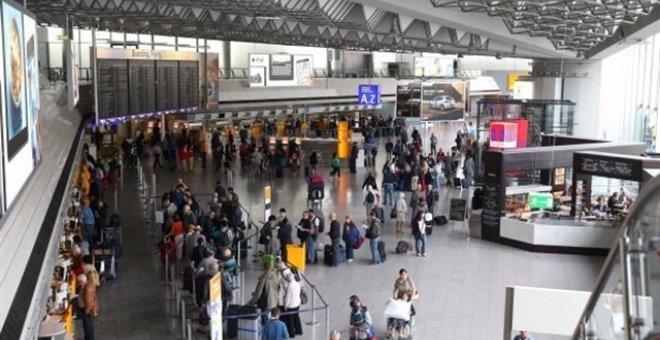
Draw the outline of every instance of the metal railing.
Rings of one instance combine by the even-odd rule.
[[[660,286],[660,175],[647,183],[644,187],[623,223],[615,243],[610,251],[598,276],[597,283],[574,332],[573,339],[624,339],[628,340],[657,339],[660,335],[660,329],[657,325],[658,313],[660,309],[660,297],[658,293]]]

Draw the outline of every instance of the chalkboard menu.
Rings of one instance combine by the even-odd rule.
[[[603,156],[587,154],[575,154],[577,169],[579,173],[612,178],[637,181],[641,180],[641,170],[642,166],[640,161],[625,159],[620,159]]]
[[[199,106],[199,69],[198,62],[194,61],[179,61],[179,103],[181,108],[189,108]]]
[[[127,60],[97,60],[98,96],[98,114],[99,118],[106,118],[127,115],[129,111],[128,63]]]
[[[481,215],[482,229],[492,228],[497,228],[498,232],[499,232],[501,210],[500,205],[500,187],[498,184],[488,183],[483,186],[483,207]]]
[[[464,220],[466,216],[466,210],[467,204],[466,200],[462,199],[451,199],[450,206],[450,220],[455,221],[464,221]]]
[[[129,67],[130,105],[130,114],[135,114],[152,112],[156,112],[155,87],[155,74],[154,61],[144,60],[129,60],[128,67]]]
[[[157,110],[159,111],[170,110],[179,108],[179,95],[178,91],[179,87],[178,66],[178,61],[156,61],[156,96]]]

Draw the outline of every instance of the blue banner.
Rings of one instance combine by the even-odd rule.
[[[366,84],[368,85],[358,85],[358,105],[377,105],[381,104],[381,89],[380,85]]]

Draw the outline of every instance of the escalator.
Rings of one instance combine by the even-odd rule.
[[[586,306],[573,335],[573,339],[590,340],[660,340],[660,326],[657,321],[660,317],[660,175],[646,184],[623,224],[620,231],[617,244],[612,248],[598,277],[597,284]]]

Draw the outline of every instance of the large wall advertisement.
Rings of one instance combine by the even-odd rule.
[[[446,80],[448,81],[426,82],[422,83],[422,94],[421,119],[431,121],[443,121],[460,120],[464,119],[465,110],[466,90],[465,82],[461,80]]]
[[[249,87],[256,87],[297,86],[312,86],[313,76],[313,60],[312,55],[301,55],[281,54],[249,54]]]
[[[32,16],[23,13],[21,7],[13,2],[2,2],[2,23],[1,27],[3,52],[0,57],[0,91],[2,114],[0,127],[2,131],[1,147],[2,159],[0,166],[0,213],[4,213],[17,197],[41,158],[38,117],[39,101],[36,22]]]

